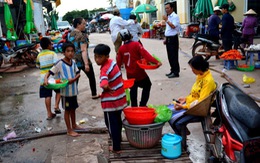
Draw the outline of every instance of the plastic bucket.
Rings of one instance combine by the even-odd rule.
[[[181,148],[182,150],[181,145],[182,137],[176,134],[168,133],[164,135],[162,139],[162,145],[161,154],[165,157],[170,159],[177,158],[181,156]]]

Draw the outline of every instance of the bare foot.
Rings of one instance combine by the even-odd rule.
[[[112,146],[109,146],[109,151],[111,151],[112,153],[119,154],[123,152],[120,150],[118,151],[114,151]]]
[[[76,132],[72,131],[69,132],[67,132],[67,135],[74,137],[80,136],[81,135]]]
[[[74,128],[73,126],[73,130],[84,130],[86,129],[79,126],[77,124]]]

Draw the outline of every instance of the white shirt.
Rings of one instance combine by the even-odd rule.
[[[178,15],[174,12],[173,12],[169,15],[168,16],[168,21],[170,21],[175,27],[174,29],[170,27],[170,26],[167,22],[166,25],[165,34],[166,38],[168,36],[174,36],[178,34],[180,27],[180,20]]]
[[[110,27],[112,41],[115,42],[117,38],[118,32],[123,29],[124,29],[125,26],[132,24],[134,24],[134,21],[132,20],[127,20],[129,21],[124,20],[120,17],[119,16],[115,16],[110,20],[109,29]]]
[[[136,24],[133,24],[126,26],[126,30],[127,28],[133,37],[132,40],[133,41],[139,41],[138,33],[140,33],[141,36],[143,33],[143,31],[139,23],[134,23]]]

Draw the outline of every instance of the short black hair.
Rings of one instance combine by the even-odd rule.
[[[43,49],[48,49],[49,45],[53,44],[52,43],[51,40],[47,37],[43,37],[40,41],[40,45],[42,48]]]
[[[197,70],[201,70],[202,72],[206,72],[209,68],[209,64],[200,54],[199,56],[195,56],[188,61],[188,64],[192,66],[193,68]]]
[[[64,43],[63,42],[62,49],[63,54],[64,53],[68,47],[72,47],[75,52],[75,46],[72,42],[68,41]]]
[[[94,54],[103,55],[108,56],[111,50],[109,46],[105,44],[98,44],[94,49]]]
[[[79,18],[75,18],[73,21],[73,27],[76,28],[77,28],[77,25],[82,23],[83,18],[81,17],[77,17]]]
[[[129,17],[129,19],[136,20],[136,15],[131,14]]]
[[[222,9],[229,9],[229,4],[221,4],[223,5],[219,8]]]
[[[175,7],[174,6],[173,2],[167,2],[166,1],[165,6],[168,5],[170,5],[171,8]]]

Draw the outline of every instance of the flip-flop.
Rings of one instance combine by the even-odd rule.
[[[52,114],[52,116],[47,118],[46,120],[51,120],[55,118],[56,116],[56,114]]]
[[[99,94],[91,97],[93,98],[91,99],[97,99],[101,97]]]
[[[55,112],[54,110],[55,114],[61,114],[61,110],[58,108],[59,109],[55,108]]]

